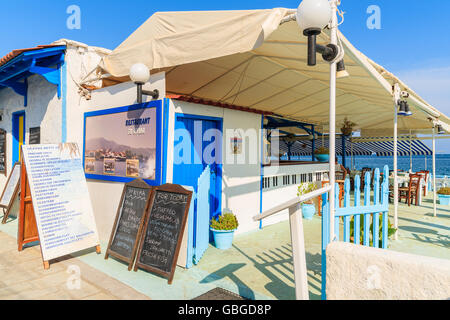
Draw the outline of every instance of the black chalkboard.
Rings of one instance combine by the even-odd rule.
[[[186,224],[192,196],[191,192],[177,185],[165,185],[160,187],[154,188],[151,198],[149,213],[144,229],[135,267],[136,272],[140,268],[160,275],[169,279],[169,284],[172,283],[181,244]]]
[[[29,143],[29,145],[36,145],[41,143],[41,128],[39,127],[35,128],[30,128]]]
[[[145,220],[152,188],[142,180],[139,179],[125,185],[114,225],[105,259],[108,259],[109,255],[126,262],[129,264],[129,270],[131,270],[134,262],[138,246],[138,242],[141,237],[143,227]]]

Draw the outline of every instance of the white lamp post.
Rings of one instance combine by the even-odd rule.
[[[337,5],[341,0],[303,0],[299,6],[297,12],[296,20],[304,35],[308,37],[308,65],[312,66],[316,65],[316,52],[320,53],[325,61],[330,62],[330,122],[329,126],[330,142],[330,181],[331,187],[329,203],[330,203],[330,240],[334,242],[335,234],[334,228],[335,216],[335,202],[336,186],[335,188],[336,179],[335,175],[336,169],[335,161],[336,155],[335,149],[336,139],[336,90],[337,68],[337,58],[341,52],[338,46],[337,30],[338,28]],[[319,35],[326,26],[330,27],[331,33],[330,42],[327,46],[317,45],[316,41],[317,35]],[[340,72],[346,69],[344,64],[340,62]]]
[[[159,91],[155,89],[156,90],[150,91],[144,91],[142,88],[145,83],[149,81],[150,77],[150,70],[144,63],[138,63],[133,65],[130,69],[130,77],[133,82],[137,85],[137,103],[140,104],[143,102],[142,96],[145,95],[151,96],[153,99],[157,100],[159,97]]]

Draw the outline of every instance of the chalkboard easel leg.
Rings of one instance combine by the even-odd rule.
[[[100,255],[102,253],[101,248],[100,244],[99,246],[98,244],[96,247],[96,253]]]
[[[43,262],[44,266],[44,270],[49,270],[50,269],[50,265],[49,261],[45,261]]]

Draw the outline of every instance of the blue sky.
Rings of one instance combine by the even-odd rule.
[[[397,75],[428,101],[446,114],[450,116],[450,62],[448,58],[450,50],[450,36],[445,36],[450,6],[450,1],[436,0],[342,0],[342,9],[346,12],[345,22],[340,28],[353,44],[372,59]],[[61,38],[67,38],[98,46],[114,49],[148,18],[156,11],[255,9],[279,7],[296,8],[300,1],[279,0],[215,1],[187,1],[169,0],[165,1],[131,0],[95,0],[43,0],[37,1],[21,0],[3,2],[0,14],[0,27],[1,31],[0,57],[14,49],[30,47],[41,44],[47,44]],[[81,9],[81,30],[68,30],[65,23],[69,16],[66,11],[70,5],[78,5]],[[366,12],[369,5],[377,5],[381,10],[381,30],[368,30],[366,22],[370,15]],[[439,141],[438,148],[440,152],[450,153],[450,143]]]

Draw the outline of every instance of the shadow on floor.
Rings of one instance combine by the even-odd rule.
[[[295,281],[293,272],[292,251],[290,243],[277,248],[268,250],[262,253],[251,256],[235,245],[233,246],[236,250],[250,261],[257,270],[271,281],[265,285],[266,290],[270,292],[277,300],[295,300]],[[226,278],[232,281],[238,286],[240,295],[248,299],[255,299],[254,292],[234,273],[247,265],[246,264],[231,264],[213,273],[201,281],[204,283],[211,283]],[[307,253],[308,275],[310,288],[314,288],[318,292],[320,292],[321,274],[321,258],[320,254],[314,255]],[[314,300],[319,300],[321,296],[310,292],[310,298]]]

